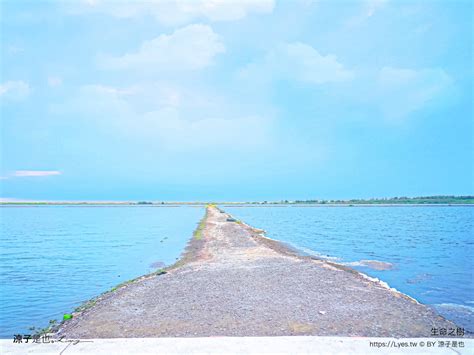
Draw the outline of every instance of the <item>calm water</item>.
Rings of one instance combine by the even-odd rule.
[[[0,207],[0,337],[11,337],[16,333],[27,334],[29,326],[46,327],[50,319],[60,319],[64,313],[68,313],[83,302],[120,283],[160,268],[162,264],[172,264],[179,256],[204,212],[204,208],[186,207],[158,207],[126,206],[114,207],[43,206],[39,207]]]
[[[223,207],[226,211],[249,224],[266,230],[268,237],[280,240],[309,253],[332,259],[337,262],[345,263],[371,276],[379,278],[398,290],[411,296],[421,302],[435,307],[439,313],[474,332],[474,284],[473,280],[474,260],[474,240],[473,235],[474,207],[453,207],[401,206],[399,207]],[[392,264],[392,270],[377,270],[361,265],[361,260],[374,260]]]

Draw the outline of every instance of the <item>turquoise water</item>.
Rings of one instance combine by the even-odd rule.
[[[123,282],[173,263],[179,256],[204,213],[204,208],[188,207],[174,207],[117,206],[99,207],[65,206],[9,207],[1,206],[0,214],[0,337],[9,338],[16,334],[29,334],[28,327],[47,327],[49,319],[60,319],[64,313],[68,313],[83,302]]]
[[[400,291],[411,296],[420,302],[434,307],[441,315],[474,332],[474,284],[473,280],[474,260],[474,240],[473,236],[474,208],[458,206],[446,207],[413,206],[379,207],[232,207],[223,206],[226,211],[249,224],[267,230],[267,236],[287,243],[308,253],[348,265],[370,276],[379,278]],[[380,261],[386,266],[392,266],[390,270],[377,270],[367,266],[363,260]]]

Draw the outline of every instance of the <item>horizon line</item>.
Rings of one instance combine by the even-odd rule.
[[[54,200],[10,198],[4,198],[0,197],[0,204],[17,203],[30,203],[75,204],[140,204],[196,204],[219,203],[260,203],[264,204],[277,203],[293,203],[310,202],[314,203],[323,202],[341,202],[374,201],[381,201],[386,200],[390,201],[399,200],[432,199],[440,198],[443,199],[451,198],[456,199],[474,199],[474,195],[427,195],[423,196],[401,196],[381,197],[359,198],[318,198],[296,199],[276,199],[272,200],[266,199],[240,201],[236,200],[232,201],[228,200],[217,200],[213,199],[205,200],[166,200],[144,199],[118,200],[63,200]]]

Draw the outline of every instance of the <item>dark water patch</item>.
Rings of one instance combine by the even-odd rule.
[[[421,273],[412,278],[407,280],[406,282],[410,284],[414,284],[424,282],[431,279],[433,276],[432,274],[426,273]]]
[[[342,264],[349,266],[353,266],[367,267],[374,270],[390,270],[394,268],[394,265],[390,263],[376,260],[360,260],[360,261],[344,263]]]
[[[150,264],[150,268],[157,269],[163,268],[167,265],[163,262],[161,261],[157,261],[155,262],[154,262]]]

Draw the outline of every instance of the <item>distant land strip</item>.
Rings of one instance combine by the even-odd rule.
[[[350,205],[445,205],[469,205],[474,204],[474,196],[470,195],[463,196],[447,195],[440,195],[438,196],[406,197],[372,198],[366,199],[313,199],[303,200],[253,201],[162,201],[67,201],[40,201],[0,200],[0,205],[158,205],[165,206],[194,205],[220,204],[223,205]]]

